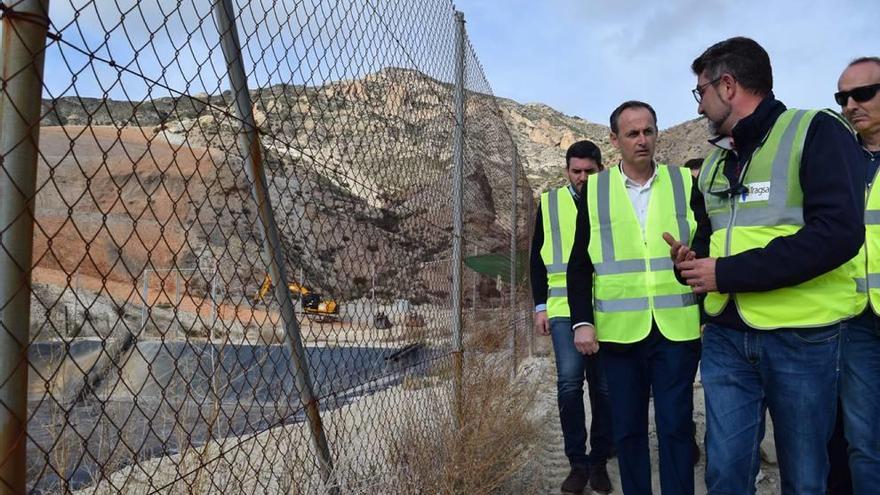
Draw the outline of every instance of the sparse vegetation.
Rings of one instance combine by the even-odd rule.
[[[463,399],[460,424],[456,423],[453,414],[448,414],[434,422],[426,422],[418,417],[407,418],[393,443],[391,461],[400,484],[396,489],[401,493],[466,494],[484,494],[496,492],[515,476],[527,461],[526,453],[536,438],[539,426],[527,414],[537,391],[534,386],[523,382],[510,382],[508,371],[486,364],[484,355],[468,360],[463,375]]]

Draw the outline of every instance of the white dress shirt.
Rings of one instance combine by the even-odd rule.
[[[651,176],[643,185],[631,179],[627,174],[621,163],[620,168],[621,173],[627,192],[639,221],[644,239],[645,234],[647,213],[652,185],[656,177],[656,166],[653,166],[653,171]]]

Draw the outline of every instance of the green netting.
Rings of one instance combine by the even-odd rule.
[[[472,270],[483,275],[495,278],[500,276],[505,282],[510,276],[510,258],[508,255],[496,254],[483,254],[464,258],[464,264]],[[520,282],[526,279],[526,270],[528,258],[528,253],[524,251],[517,252],[517,278]]]

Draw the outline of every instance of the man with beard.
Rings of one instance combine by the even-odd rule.
[[[568,295],[576,349],[589,356],[598,353],[607,380],[612,412],[612,429],[617,450],[623,492],[628,495],[650,494],[652,490],[647,411],[652,391],[659,448],[661,486],[663,493],[686,495],[694,493],[693,404],[693,383],[699,357],[699,310],[696,295],[677,281],[661,234],[667,230],[689,240],[697,227],[688,204],[694,180],[685,168],[667,166],[653,161],[658,129],[653,107],[641,101],[628,101],[617,107],[610,117],[611,143],[621,152],[621,164],[591,178],[580,201],[574,243],[568,269]]]
[[[557,370],[557,399],[565,453],[569,460],[571,469],[561,488],[564,493],[582,493],[587,484],[596,492],[607,493],[613,489],[605,467],[611,448],[610,415],[607,384],[595,357],[582,354],[575,348],[566,293],[566,267],[571,251],[579,202],[587,177],[602,170],[601,152],[594,143],[584,140],[573,144],[567,149],[565,170],[568,185],[542,193],[537,213],[531,253],[531,280],[533,297],[535,304],[535,325],[537,333],[544,336],[551,335]],[[589,388],[589,396],[592,415],[590,433],[591,452],[586,454],[587,435],[583,397],[585,378]]]
[[[707,431],[707,489],[710,494],[753,494],[760,461],[759,445],[764,433],[765,410],[770,409],[784,494],[825,494],[828,459],[826,448],[834,426],[837,400],[838,356],[841,322],[859,313],[857,288],[858,260],[853,260],[863,241],[864,171],[860,168],[861,158],[849,129],[831,112],[788,109],[772,93],[772,72],[768,53],[752,39],[735,37],[713,45],[691,63],[698,82],[693,92],[700,114],[707,118],[716,136],[711,142],[718,148],[705,159],[698,182],[711,228],[709,252],[694,251],[669,237],[672,257],[683,279],[695,292],[706,294],[701,377],[706,399]]]

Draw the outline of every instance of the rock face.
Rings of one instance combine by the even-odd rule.
[[[147,103],[65,99],[44,102],[37,216],[35,259],[47,285],[68,285],[113,294],[117,284],[128,288],[122,300],[138,299],[143,270],[154,272],[148,289],[168,301],[177,289],[159,273],[170,268],[184,273],[185,293],[204,297],[217,284],[222,297],[251,300],[267,271],[262,228],[237,135],[242,123],[233,115],[231,94],[155,100]],[[451,87],[409,70],[387,69],[358,81],[343,81],[320,87],[277,86],[251,92],[269,198],[277,221],[290,278],[300,278],[313,289],[343,301],[371,294],[386,300],[404,298],[416,303],[449,298],[448,261],[451,255],[451,201],[453,130]],[[464,175],[465,237],[480,241],[480,252],[506,253],[510,244],[510,178],[514,149],[493,97],[472,94],[467,103]],[[57,299],[41,303],[49,313]],[[73,274],[82,281],[73,282],[62,275]],[[530,193],[522,192],[519,200],[528,202]]]
[[[119,284],[119,290],[137,295],[143,270],[193,270],[185,282],[187,293],[205,295],[217,282],[224,298],[252,299],[266,271],[262,231],[248,173],[243,168],[237,133],[241,127],[229,92],[133,102],[80,98],[62,98],[44,102],[37,207],[36,261],[48,285],[72,285],[63,274],[83,276],[81,287],[107,291]],[[291,278],[301,278],[315,290],[346,301],[374,293],[382,299],[405,298],[415,302],[440,301],[449,297],[452,204],[453,88],[415,71],[389,68],[354,81],[340,81],[317,87],[279,85],[251,91],[270,200],[274,209]],[[528,203],[546,187],[561,183],[565,149],[577,139],[592,139],[602,148],[606,163],[616,163],[619,156],[610,144],[608,127],[562,114],[543,104],[522,104],[471,92],[466,99],[464,179],[465,238],[481,253],[509,252],[511,169],[518,151],[517,174],[529,178],[531,191],[523,182],[518,194],[518,243],[524,250],[531,231]],[[658,157],[673,164],[706,153],[704,125],[694,121],[661,132]],[[149,289],[170,300],[168,281],[154,273]],[[494,283],[480,288],[481,298],[494,294]]]
[[[589,139],[599,146],[603,154],[603,161],[607,164],[616,164],[619,159],[619,153],[611,146],[608,127],[588,122],[578,117],[570,117],[542,104],[530,104],[522,105],[511,100],[498,98],[499,104],[516,143],[520,157],[528,175],[529,180],[536,193],[565,182],[563,174],[565,153],[568,147],[575,142],[582,139]]]
[[[670,164],[683,165],[686,161],[696,158],[705,158],[712,150],[713,146],[707,142],[711,136],[705,119],[700,118],[688,121],[664,130],[660,132],[658,146],[656,154],[659,160]]]
[[[568,147],[577,140],[587,139],[599,145],[606,166],[614,166],[619,162],[620,155],[610,142],[610,130],[608,126],[592,123],[577,117],[567,116],[543,104],[520,104],[511,100],[499,98],[499,104],[516,143],[522,162],[532,186],[536,193],[565,183],[563,172],[565,153]],[[656,154],[657,161],[679,166],[691,158],[704,158],[712,149],[707,141],[710,135],[703,119],[694,119],[663,130],[659,133]]]

